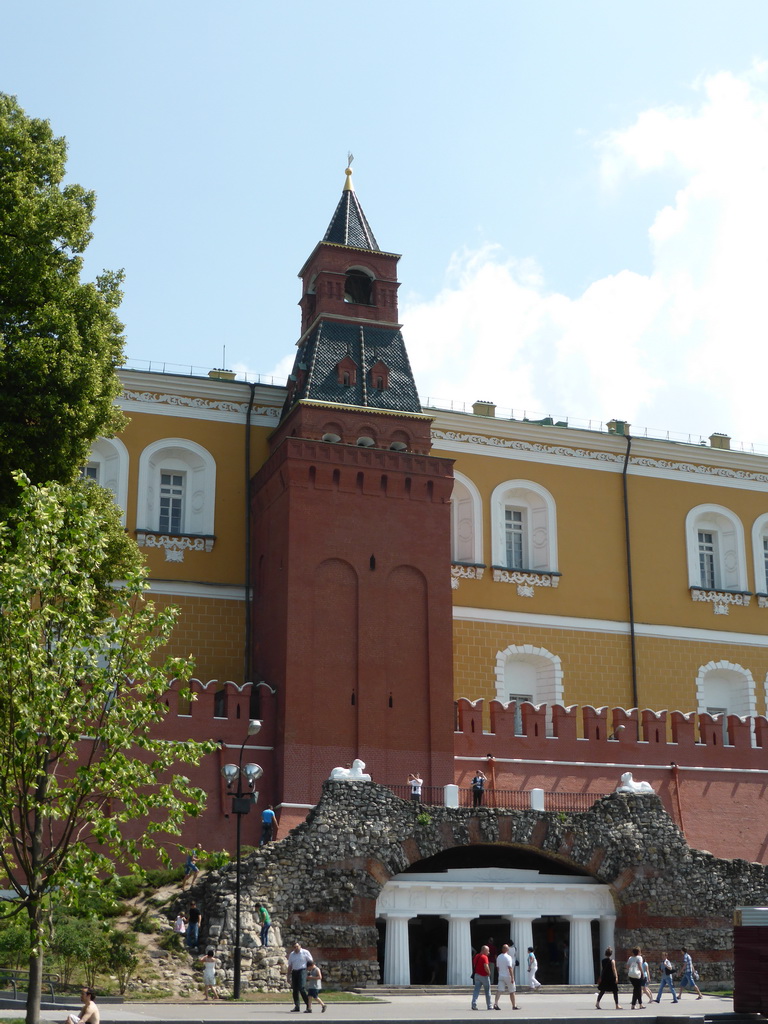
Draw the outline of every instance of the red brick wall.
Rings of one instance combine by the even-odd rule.
[[[378,782],[403,783],[409,772],[418,769],[427,783],[441,784],[452,775],[452,636],[450,580],[445,568],[449,562],[451,461],[419,455],[286,438],[254,481],[254,561],[258,589],[253,606],[258,669],[280,688],[277,767],[283,802],[313,805],[331,769],[359,757],[371,765]]]

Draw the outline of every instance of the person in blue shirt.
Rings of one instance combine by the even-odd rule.
[[[274,811],[272,805],[268,805],[262,812],[262,835],[258,846],[263,846],[277,836],[277,819]]]

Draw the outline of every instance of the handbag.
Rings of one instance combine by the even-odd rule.
[[[672,967],[665,967],[665,974],[668,976],[673,976],[676,972],[677,969],[675,967],[671,966]]]

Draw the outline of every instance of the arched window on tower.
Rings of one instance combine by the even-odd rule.
[[[381,361],[377,361],[370,369],[370,379],[371,387],[376,390],[383,390],[389,387],[389,369],[386,364]]]
[[[351,356],[347,355],[336,365],[337,376],[339,385],[343,387],[352,387],[356,385],[357,365]]]
[[[345,281],[344,301],[348,303],[372,305],[373,279],[366,271],[356,268],[351,268],[346,272]]]

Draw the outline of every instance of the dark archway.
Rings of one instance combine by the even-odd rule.
[[[497,844],[477,844],[451,847],[433,856],[416,861],[404,870],[402,874],[432,872],[440,872],[458,868],[481,868],[494,867],[536,871],[544,875],[571,875],[581,877],[592,877],[587,871],[561,859],[550,857],[535,849],[499,843]]]

